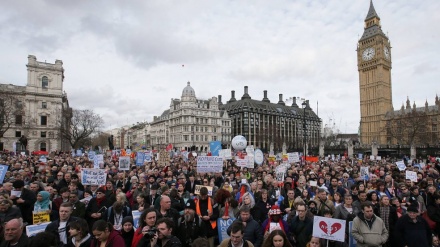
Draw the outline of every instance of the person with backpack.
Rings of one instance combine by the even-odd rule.
[[[122,220],[127,216],[131,216],[131,211],[129,207],[124,205],[124,203],[120,201],[115,201],[112,206],[107,209],[104,214],[104,219],[108,222],[112,224],[115,230],[121,230],[123,223],[122,225]]]
[[[184,210],[184,215],[179,218],[177,228],[178,229],[177,234],[178,238],[181,240],[183,247],[191,247],[194,240],[200,237],[207,237],[207,229],[202,219],[195,213],[196,207],[194,200],[190,199],[185,203]]]

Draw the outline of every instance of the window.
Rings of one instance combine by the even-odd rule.
[[[47,151],[46,148],[46,143],[44,142],[42,143],[40,143],[40,150],[43,151]]]
[[[47,124],[47,116],[41,116],[41,122],[40,120],[41,125],[42,125],[46,126]]]
[[[45,138],[46,136],[46,131],[41,131],[40,137]]]
[[[21,131],[16,131],[15,133],[15,137],[21,137]]]
[[[44,76],[42,78],[42,87],[44,88],[48,88],[48,77]]]
[[[42,107],[43,109],[47,109],[47,102],[42,102]]]
[[[22,123],[22,115],[16,115],[15,118],[15,124],[17,125],[21,125]]]

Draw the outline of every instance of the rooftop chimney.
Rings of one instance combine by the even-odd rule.
[[[285,102],[283,100],[283,94],[279,94],[279,102],[277,104],[281,105],[285,105]]]
[[[241,99],[243,100],[246,99],[251,99],[250,95],[248,93],[248,86],[244,86],[244,93]]]
[[[233,89],[231,92],[231,100],[230,98],[229,102],[235,102],[236,101],[235,96],[235,92]]]
[[[264,92],[264,97],[262,101],[265,102],[270,103],[270,101],[267,97],[267,90],[262,91]]]
[[[297,103],[296,102],[296,97],[292,97],[292,105],[290,106],[294,107],[298,107]]]
[[[222,102],[222,95],[218,95],[218,104],[220,105],[224,104]]]

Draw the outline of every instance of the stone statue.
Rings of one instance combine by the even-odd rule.
[[[25,150],[27,149],[28,139],[24,136],[26,135],[22,135],[19,139],[19,142],[21,146],[20,145],[21,150]]]
[[[113,135],[112,135],[108,138],[109,148],[110,150],[114,150],[113,137]]]

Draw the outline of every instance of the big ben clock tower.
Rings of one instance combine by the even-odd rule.
[[[374,142],[378,144],[386,144],[386,139],[385,123],[384,119],[387,112],[393,110],[392,103],[391,66],[391,60],[390,43],[388,38],[383,32],[381,28],[380,19],[375,10],[371,0],[369,10],[365,20],[364,32],[357,45],[357,54],[359,77],[361,118],[360,125],[360,135],[361,143],[366,144],[370,144]]]

